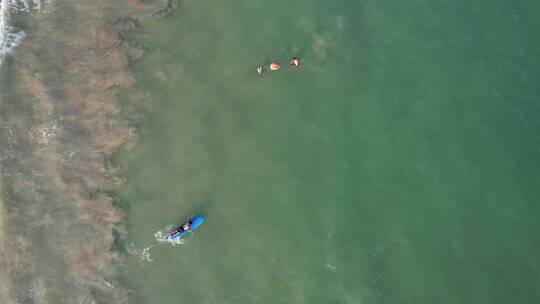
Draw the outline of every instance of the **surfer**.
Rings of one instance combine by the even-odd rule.
[[[260,65],[257,67],[257,74],[261,76],[263,75],[264,71],[263,67]]]
[[[299,67],[300,63],[299,59],[297,57],[293,57],[290,61],[290,63],[289,61],[290,66],[295,68]]]
[[[184,224],[184,225],[179,227],[170,233],[168,234],[171,235],[175,235],[183,232],[189,229],[191,225],[191,221],[189,221]]]
[[[189,232],[191,232],[196,229],[204,222],[205,218],[203,215],[196,215],[183,224],[178,226],[176,229],[170,232],[166,235],[164,239],[168,241],[175,240],[180,238],[184,235]]]
[[[269,66],[270,70],[273,71],[277,71],[280,67],[280,65],[276,62],[272,62]]]

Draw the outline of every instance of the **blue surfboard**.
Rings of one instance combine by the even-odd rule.
[[[203,215],[195,215],[186,222],[180,225],[175,229],[173,231],[169,232],[165,238],[165,240],[176,240],[180,238],[184,235],[191,231],[193,231],[196,229],[204,222],[205,218]],[[186,223],[190,223],[190,227],[186,230],[181,229]]]

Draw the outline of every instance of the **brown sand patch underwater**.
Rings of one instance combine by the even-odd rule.
[[[122,211],[107,192],[116,189],[124,182],[118,171],[110,162],[111,155],[133,140],[135,132],[127,114],[140,97],[134,87],[135,81],[126,70],[130,62],[141,57],[143,50],[131,45],[126,38],[139,32],[140,22],[148,18],[157,18],[172,8],[175,3],[165,0],[156,0],[146,4],[135,0],[108,0],[82,1],[43,2],[42,13],[20,18],[19,22],[28,28],[28,36],[13,55],[7,59],[2,67],[2,84],[0,138],[3,196],[0,200],[0,262],[0,301],[6,303],[128,303],[128,291],[116,280],[118,259],[123,255],[114,246],[125,234]],[[127,105],[121,107],[118,94],[130,91]]]

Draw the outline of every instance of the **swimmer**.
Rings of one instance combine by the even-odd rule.
[[[257,74],[262,76],[264,72],[264,71],[263,67],[259,65],[257,69]]]
[[[290,61],[290,66],[295,68],[299,67],[300,63],[299,59],[297,57],[293,57]]]
[[[280,65],[278,63],[274,62],[272,62],[269,67],[271,71],[277,71],[280,67]]]

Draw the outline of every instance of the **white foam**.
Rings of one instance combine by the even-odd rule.
[[[164,243],[168,243],[174,246],[184,244],[186,243],[186,239],[184,238],[179,238],[174,240],[170,240],[166,239],[166,235],[168,234],[162,231],[157,231],[154,235],[156,240],[159,242]],[[166,231],[170,231],[172,226],[169,226],[169,227],[164,230]]]
[[[153,248],[153,245],[148,246],[143,248],[140,250],[132,243],[130,243],[126,248],[128,253],[135,256],[139,257],[139,264],[142,266],[147,263],[151,263],[155,261],[152,258],[150,253],[150,249]]]
[[[326,265],[327,269],[328,269],[332,272],[336,272],[336,266],[332,264],[328,263]]]
[[[32,13],[32,12],[41,10],[41,1],[39,0],[3,0],[6,1],[11,8],[19,11],[22,12]]]
[[[14,51],[14,50],[21,42],[25,38],[26,34],[23,30],[17,29],[9,24],[11,12],[15,11],[29,13],[41,10],[41,0],[0,0],[0,65],[1,65],[6,56]]]

